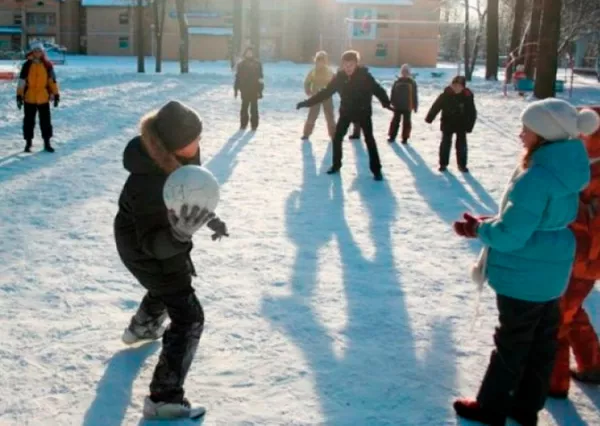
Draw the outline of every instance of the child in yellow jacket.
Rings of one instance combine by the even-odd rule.
[[[306,77],[304,85],[305,92],[307,96],[312,96],[327,86],[335,74],[329,67],[327,52],[321,51],[314,56],[315,67],[310,71]],[[305,123],[302,140],[308,140],[314,129],[314,128],[322,106],[328,129],[329,137],[333,139],[335,132],[336,125],[333,102],[331,98],[310,108],[307,119]]]
[[[23,136],[26,142],[25,152],[31,152],[37,113],[39,112],[40,127],[45,151],[54,152],[50,142],[53,135],[53,130],[51,120],[50,101],[57,107],[59,103],[59,90],[52,63],[47,59],[42,43],[33,43],[30,51],[27,55],[27,60],[23,65],[20,73],[16,96],[17,106],[20,109],[24,107]]]

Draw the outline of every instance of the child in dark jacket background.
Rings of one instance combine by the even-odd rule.
[[[428,123],[432,123],[440,111],[442,112],[441,123],[442,138],[439,153],[439,171],[442,172],[446,171],[449,161],[450,151],[452,144],[452,136],[456,133],[456,153],[459,170],[464,173],[468,173],[467,162],[468,149],[467,146],[467,133],[471,133],[474,127],[477,116],[473,92],[466,87],[466,79],[462,76],[456,76],[452,81],[451,85],[445,88],[444,92],[438,96],[427,115],[425,121]]]
[[[410,137],[412,127],[411,116],[413,111],[416,113],[418,109],[418,90],[416,81],[410,76],[410,67],[405,63],[401,68],[401,75],[394,84],[391,91],[391,102],[394,108],[394,115],[390,124],[389,131],[389,137],[388,142],[392,143],[396,140],[401,122],[402,120],[402,143],[405,145]]]

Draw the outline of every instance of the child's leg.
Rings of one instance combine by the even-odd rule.
[[[350,139],[360,139],[360,135],[361,131],[360,125],[358,122],[354,122],[353,125],[353,129]]]
[[[331,98],[324,101],[322,105],[323,105],[323,109],[325,117],[327,124],[328,132],[330,139],[334,139],[336,128],[336,122],[333,101]]]
[[[439,164],[441,169],[445,169],[448,166],[449,162],[450,151],[452,144],[452,133],[443,132],[439,150]]]
[[[494,337],[496,348],[492,353],[490,363],[478,393],[477,400],[483,409],[492,414],[494,418],[507,418],[512,402],[512,394],[517,388],[523,371],[536,338],[536,332],[541,319],[547,310],[546,304],[523,301],[504,296],[497,295],[497,302],[500,324],[497,328]],[[545,380],[549,380],[549,373]]]
[[[24,108],[23,131],[23,137],[27,143],[27,147],[31,147],[31,141],[33,140],[34,136],[35,125],[37,112],[37,105],[34,104],[24,103]]]
[[[321,106],[322,105],[318,104],[310,107],[307,118],[305,124],[303,133],[303,137],[306,138],[310,137],[314,129],[316,121],[320,112]]]
[[[166,402],[181,403],[184,396],[184,383],[199,343],[203,331],[204,321],[203,310],[191,286],[178,293],[160,296],[161,300],[166,306],[171,322],[163,337],[163,347],[150,385],[151,399],[155,402]]]
[[[367,147],[370,163],[370,169],[372,173],[376,176],[380,175],[382,166],[381,165],[377,147],[373,132],[372,122],[372,118],[370,116],[361,120],[360,124],[365,140]]]
[[[573,317],[568,337],[577,363],[577,367],[578,371],[583,372],[591,370],[600,370],[600,346],[597,334],[592,325],[588,316],[583,307],[583,302],[592,290],[596,281],[586,280],[580,280],[579,287],[579,297],[582,301]]]
[[[389,140],[391,141],[395,140],[398,134],[400,123],[402,116],[400,112],[398,111],[394,111],[393,117],[392,117],[389,128],[388,132]]]
[[[577,314],[581,309],[584,299],[593,287],[595,281],[585,280],[581,280],[571,277],[566,291],[560,301],[561,315],[561,322],[558,333],[558,348],[556,354],[556,358],[551,380],[551,390],[552,394],[557,396],[568,392],[570,385],[570,348],[572,344],[575,351],[581,355],[588,351],[588,348],[581,348],[582,345],[589,345],[589,341],[583,341],[581,337],[587,337],[584,332],[584,336],[578,335],[578,331],[573,329],[574,320]],[[582,322],[582,326],[579,330],[585,330],[585,326]],[[597,343],[597,338],[594,333],[595,340]]]
[[[542,304],[543,308],[539,315],[533,343],[529,352],[527,362],[518,386],[515,390],[513,399],[512,416],[523,425],[537,425],[537,416],[539,411],[543,409],[550,389],[550,380],[555,360],[557,345],[557,335],[560,322],[560,307],[559,298],[552,301]]]
[[[456,148],[457,164],[460,170],[467,170],[467,157],[468,153],[467,140],[467,136],[465,132],[458,132],[456,138]]]
[[[250,103],[250,112],[251,118],[250,118],[252,130],[256,130],[259,124],[259,116],[258,99],[252,99]]]
[[[340,116],[337,123],[335,135],[332,142],[333,146],[333,150],[332,157],[333,157],[332,166],[329,170],[330,174],[336,173],[342,166],[342,142],[347,132],[351,122],[347,117]]]
[[[250,106],[250,102],[249,100],[242,97],[241,107],[240,112],[240,128],[244,129],[247,127],[249,120],[249,113],[248,111]]]
[[[131,344],[141,340],[154,340],[161,337],[164,331],[163,324],[167,317],[167,312],[166,307],[160,298],[153,295],[148,291],[142,300],[136,313],[131,319],[130,323],[123,336],[123,341],[127,344]]]
[[[403,141],[407,141],[410,137],[412,128],[412,118],[411,120],[412,112],[410,111],[406,111],[402,113],[403,117],[402,122],[402,137]]]

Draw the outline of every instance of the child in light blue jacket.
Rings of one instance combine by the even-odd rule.
[[[513,174],[502,199],[499,213],[494,218],[480,219],[466,213],[463,221],[454,222],[454,230],[458,235],[469,238],[478,238],[485,246],[472,273],[474,280],[480,284],[487,281],[497,294],[497,302],[500,323],[494,337],[496,347],[476,399],[458,399],[454,405],[457,414],[465,418],[496,426],[504,425],[508,416],[525,426],[537,426],[538,413],[543,407],[547,397],[557,344],[557,332],[560,320],[559,299],[566,289],[575,254],[575,238],[567,226],[576,218],[579,192],[587,186],[590,178],[588,154],[578,135],[594,133],[600,124],[598,115],[589,110],[578,111],[567,102],[557,99],[548,99],[531,103],[521,114],[523,129],[520,137],[526,152],[522,161]]]

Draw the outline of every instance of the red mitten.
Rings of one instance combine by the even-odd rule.
[[[477,230],[480,223],[480,219],[476,218],[469,213],[464,213],[463,215],[464,221],[458,221],[454,222],[453,227],[456,233],[460,236],[467,238],[477,238]]]

